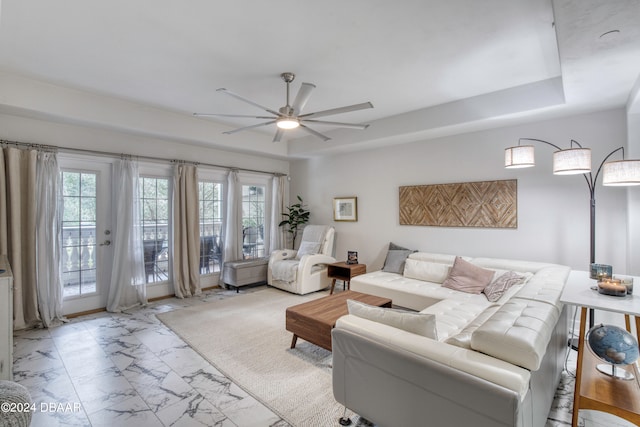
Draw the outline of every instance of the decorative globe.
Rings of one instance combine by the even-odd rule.
[[[627,365],[633,363],[638,359],[639,355],[638,343],[634,336],[625,330],[616,326],[599,324],[593,327],[588,331],[586,339],[590,348],[595,355],[604,361],[613,364]]]

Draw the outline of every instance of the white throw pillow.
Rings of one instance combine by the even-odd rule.
[[[408,258],[405,262],[404,275],[405,277],[434,283],[443,283],[448,276],[451,268],[451,265],[412,259]]]
[[[302,242],[298,250],[296,255],[296,259],[300,260],[304,255],[313,255],[319,253],[320,245],[320,243],[308,242]]]
[[[355,300],[347,300],[349,314],[400,329],[405,331],[437,340],[437,333],[436,328],[435,315],[416,312],[412,312],[372,306]]]

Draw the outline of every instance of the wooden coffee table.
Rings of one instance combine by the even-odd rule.
[[[391,307],[392,303],[391,299],[384,298],[348,290],[287,308],[286,313],[286,330],[293,333],[291,348],[295,348],[296,342],[300,338],[331,351],[332,347],[331,340],[331,332],[338,318],[348,313],[346,299],[356,300],[371,305],[382,307]]]

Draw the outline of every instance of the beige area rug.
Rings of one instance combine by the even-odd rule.
[[[328,295],[324,292],[302,296],[290,294],[276,289],[269,288],[256,292],[158,315],[159,319],[226,376],[293,426],[321,426],[336,425],[345,408],[334,400],[332,389],[331,366],[331,352],[299,339],[295,349],[290,349],[292,334],[285,330],[285,311],[287,307]]]

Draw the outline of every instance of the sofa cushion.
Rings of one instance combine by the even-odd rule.
[[[404,275],[405,277],[436,283],[443,283],[448,276],[451,269],[451,265],[434,262],[424,261],[408,258],[405,262]]]
[[[413,279],[397,274],[380,271],[376,271],[354,277],[351,281],[350,290],[370,294],[391,299],[395,305],[419,311],[427,307],[446,299],[473,301],[479,304],[489,305],[488,299],[482,294],[472,294],[445,288],[440,284]]]
[[[498,301],[507,290],[513,286],[523,283],[527,279],[525,275],[520,275],[512,271],[510,271],[499,275],[499,272],[494,273],[497,277],[483,289],[483,292],[489,301],[494,302]]]
[[[382,271],[400,274],[403,274],[404,269],[405,265],[405,261],[410,254],[414,252],[414,251],[400,246],[395,244],[392,241],[390,244]]]
[[[447,338],[445,342],[462,348],[471,349],[471,338],[476,329],[480,326],[496,312],[500,307],[499,305],[495,304],[488,307],[477,316],[474,320],[469,323],[458,333]]]
[[[353,315],[376,322],[384,324],[432,339],[437,339],[435,316],[431,314],[424,314],[413,312],[373,306],[354,300],[347,300],[348,312]]]
[[[518,298],[517,295],[503,305],[471,335],[471,348],[533,371],[539,369],[552,333],[559,318],[561,311],[558,307],[547,302]]]
[[[560,301],[560,297],[570,270],[570,267],[560,266],[548,266],[539,270],[527,283],[524,287],[517,292],[516,297],[523,299],[529,299],[548,303],[556,306],[560,311],[562,308],[562,304]]]
[[[454,263],[457,256],[455,255],[443,254],[423,252],[414,252],[408,257],[411,259],[416,259],[414,260],[433,262],[450,265],[450,267]],[[461,258],[466,259],[464,260],[469,261],[472,259],[467,257],[462,256]]]
[[[431,314],[435,315],[436,321],[436,328],[439,340],[444,340],[451,336],[459,333],[478,316],[491,304],[482,295],[474,295],[478,298],[464,299],[454,299],[450,298],[439,302],[428,307],[420,312],[424,314]],[[472,294],[463,294],[467,296]]]
[[[455,261],[447,278],[443,283],[443,287],[449,288],[464,292],[479,294],[491,281],[494,275],[494,271],[484,269],[468,262],[460,257],[456,257]]]

